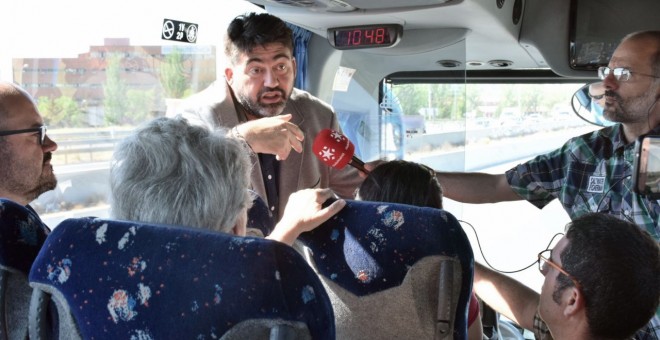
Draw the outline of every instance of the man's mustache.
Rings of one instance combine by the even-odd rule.
[[[50,152],[48,152],[44,154],[44,158],[43,162],[44,164],[52,159],[52,153]]]
[[[606,90],[604,94],[607,97],[611,97],[616,99],[617,101],[620,100],[620,96],[615,92],[612,90]]]
[[[274,88],[272,88],[264,87],[259,93],[259,97],[262,97],[265,93],[272,92],[279,92],[282,96],[283,98],[285,95],[285,91],[278,87]]]

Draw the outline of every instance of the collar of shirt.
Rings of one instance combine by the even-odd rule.
[[[626,144],[623,138],[623,127],[621,123],[608,127],[604,128],[598,131],[598,134],[603,138],[609,140],[612,144],[612,149],[615,153],[622,152],[621,148],[634,148],[635,142]],[[660,124],[647,133],[646,135],[660,135]]]

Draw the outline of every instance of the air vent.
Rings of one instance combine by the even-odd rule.
[[[461,65],[461,62],[456,60],[438,60],[436,63],[444,67],[448,68],[452,68],[457,67]]]
[[[496,4],[498,9],[501,9],[503,7],[505,0],[496,0]]]
[[[317,3],[313,0],[269,0],[271,1],[282,5],[298,7],[315,7]]]
[[[356,10],[356,8],[349,4],[343,1],[339,0],[267,0],[270,2],[285,6],[290,6],[294,7],[307,8],[313,10],[322,10],[330,12],[347,12]]]
[[[490,65],[494,67],[508,67],[512,65],[513,63],[512,61],[508,60],[491,60],[487,63]]]

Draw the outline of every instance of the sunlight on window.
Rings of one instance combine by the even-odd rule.
[[[33,96],[48,128],[48,135],[58,143],[58,149],[53,155],[53,164],[59,183],[56,189],[43,195],[31,204],[43,217],[48,225],[55,226],[64,218],[83,215],[108,216],[108,168],[114,146],[136,126],[155,117],[167,115],[180,99],[203,89],[217,79],[223,35],[230,20],[240,14],[261,9],[245,1],[239,0],[224,1],[222,12],[208,2],[190,0],[183,5],[180,1],[167,0],[154,3],[119,0],[100,9],[91,7],[88,2],[73,0],[66,3],[38,0],[7,3],[4,11],[0,11],[0,21],[7,27],[14,27],[13,33],[0,35],[0,79],[17,83]],[[161,39],[165,18],[198,24],[196,44]]]

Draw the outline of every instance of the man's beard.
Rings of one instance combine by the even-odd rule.
[[[42,166],[42,170],[36,183],[30,181],[20,180],[26,176],[29,176],[20,165],[15,162],[12,156],[4,152],[0,152],[0,154],[5,161],[0,167],[0,173],[4,173],[3,187],[7,190],[18,195],[23,196],[30,201],[35,199],[45,192],[55,189],[57,185],[57,180],[52,168],[48,170],[44,170],[43,165],[52,158],[52,153],[49,152],[44,154]]]
[[[249,113],[257,118],[273,117],[281,114],[288,100],[288,96],[281,88],[264,88],[257,94],[257,98],[261,98],[264,92],[280,92],[282,100],[281,102],[270,104],[263,104],[257,101],[254,101],[242,93],[237,93],[236,96],[239,102]]]
[[[629,98],[624,100],[619,94],[611,90],[607,90],[604,95],[614,100],[613,104],[605,103],[603,114],[605,118],[613,122],[626,123],[635,123],[640,121],[640,119],[647,119],[648,111],[652,103],[647,101],[648,95],[648,91],[639,96]]]
[[[52,164],[49,170],[44,170],[42,165],[42,171],[36,186],[29,193],[33,195],[33,199],[35,199],[45,192],[55,189],[57,185],[57,180],[55,175],[52,169]],[[52,153],[48,152],[44,154],[44,158],[43,163],[45,165],[46,162],[51,160],[52,156]]]

